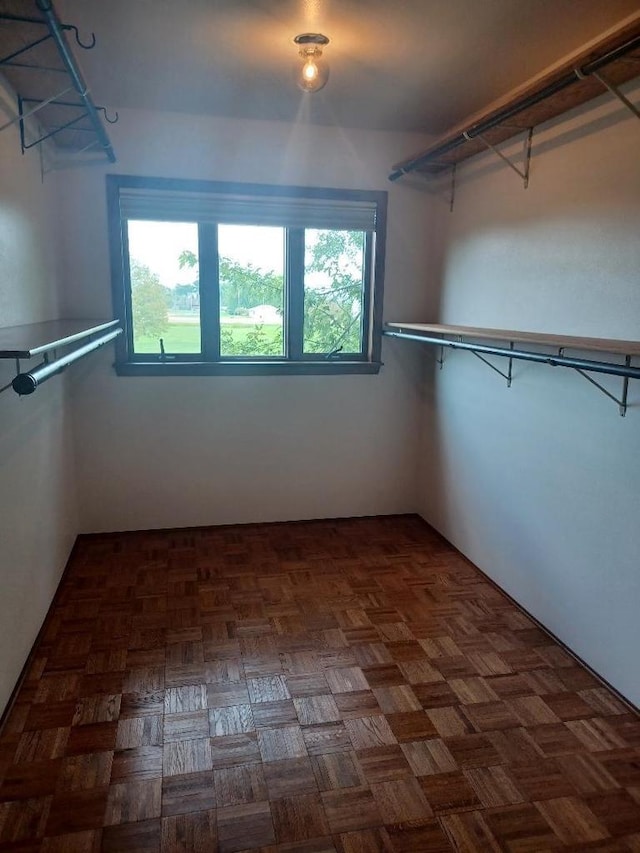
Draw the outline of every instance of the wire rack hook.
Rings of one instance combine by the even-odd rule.
[[[117,123],[119,119],[119,115],[117,111],[115,111],[113,119],[108,115],[107,108],[100,106],[96,106],[96,109],[102,113],[104,118],[107,123],[112,124]]]
[[[81,40],[78,28],[75,25],[67,24],[63,28],[73,30],[76,42],[79,46],[85,50],[90,50],[94,48],[96,44],[96,37],[94,32],[91,33],[91,39],[90,43],[85,43]]]

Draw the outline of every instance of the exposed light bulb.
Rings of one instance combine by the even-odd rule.
[[[299,88],[303,91],[309,93],[318,91],[326,85],[329,74],[329,68],[326,62],[322,57],[322,48],[330,41],[327,37],[321,34],[308,33],[297,36],[294,40],[299,46],[299,55],[303,62],[296,72],[296,81]]]
[[[314,58],[309,57],[305,63],[302,70],[302,75],[305,81],[311,83],[315,81],[318,76],[318,69],[313,59]]]

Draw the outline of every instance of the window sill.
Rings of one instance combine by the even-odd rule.
[[[133,362],[117,363],[114,366],[118,376],[244,376],[265,375],[333,375],[356,374],[378,374],[383,363],[378,362],[335,360],[322,360],[320,361],[297,361],[205,362],[172,362],[168,363],[148,362]]]

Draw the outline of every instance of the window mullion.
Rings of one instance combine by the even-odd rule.
[[[203,358],[208,361],[220,361],[220,309],[219,286],[218,231],[217,225],[213,223],[198,223],[199,249],[199,278],[200,300],[200,316]]]
[[[287,356],[289,360],[301,360],[303,353],[304,296],[304,270],[305,232],[303,228],[289,228],[287,230],[286,247],[287,321]]]
[[[373,323],[372,312],[373,307],[372,302],[373,301],[372,284],[374,248],[374,236],[373,232],[365,232],[364,237],[363,250],[364,254],[363,263],[363,289],[362,306],[361,329],[361,350],[363,355],[369,356],[372,349],[372,327]]]

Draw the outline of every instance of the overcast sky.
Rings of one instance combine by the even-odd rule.
[[[192,223],[176,223],[137,221],[129,221],[129,245],[131,258],[143,263],[158,275],[162,284],[170,288],[179,283],[191,283],[196,277],[193,270],[188,268],[180,270],[178,260],[181,252],[186,249],[197,254],[197,225]],[[260,226],[220,225],[219,230],[220,254],[237,262],[280,274],[283,272],[283,253],[284,229]]]

